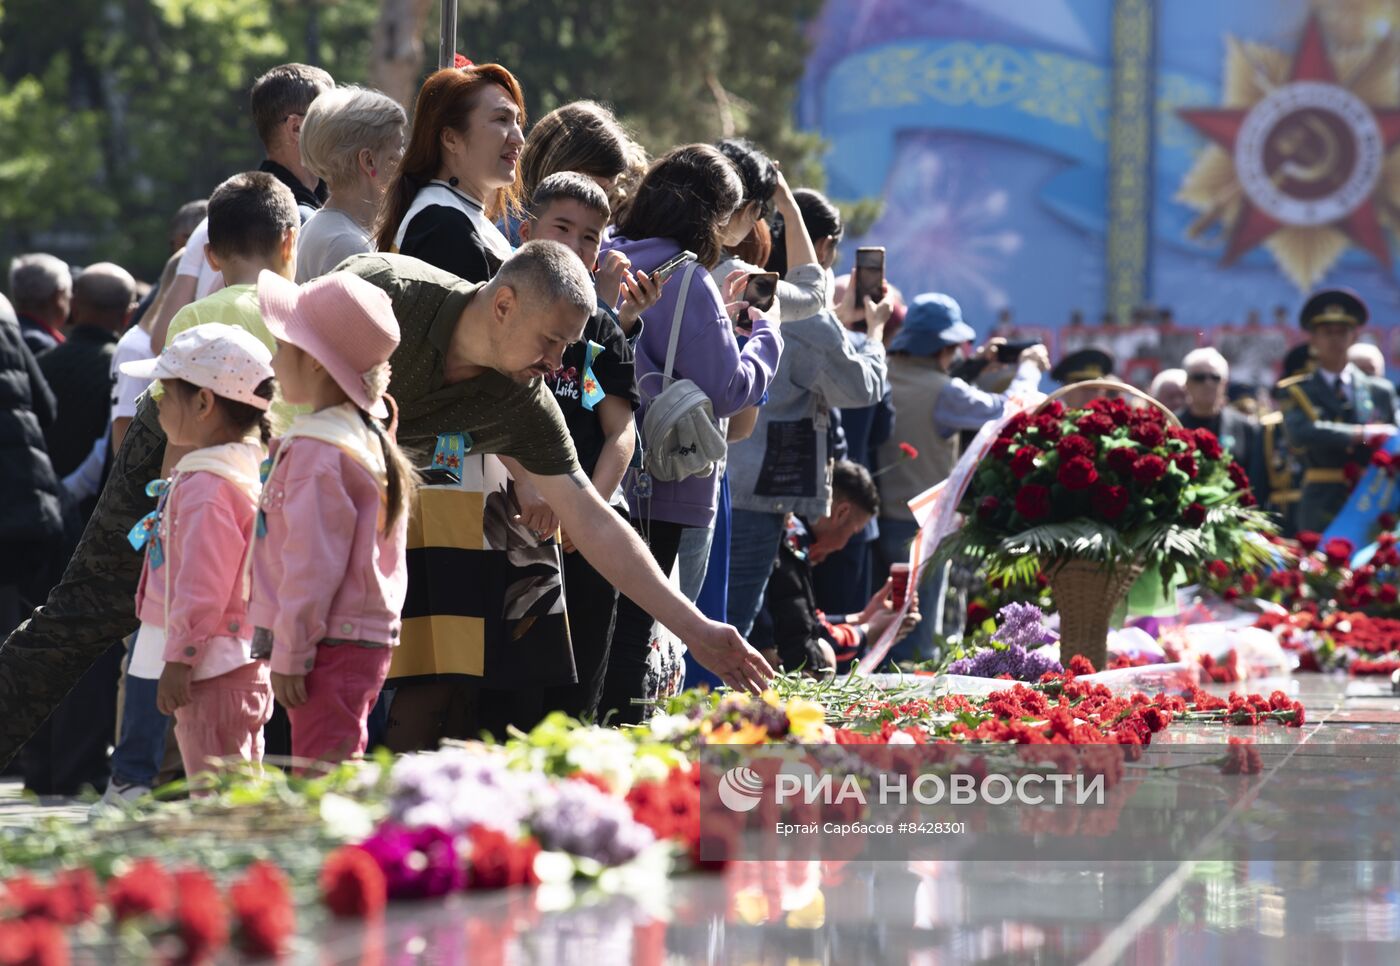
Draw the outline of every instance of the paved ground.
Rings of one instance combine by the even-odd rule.
[[[381,928],[321,925],[300,939],[288,962],[311,964],[468,962],[578,964],[748,963],[1075,964],[1240,964],[1391,963],[1400,961],[1400,865],[1391,836],[1377,841],[1374,861],[1271,858],[1255,849],[1247,858],[1146,857],[1114,862],[896,861],[837,864],[802,861],[735,863],[724,874],[680,877],[621,894],[603,895],[565,888],[460,896],[441,903],[397,904]],[[1400,750],[1400,700],[1389,694],[1388,684],[1303,675],[1282,681],[1249,683],[1251,692],[1281,687],[1306,702],[1310,722],[1303,728],[1228,729],[1225,735],[1249,735],[1264,748],[1266,768],[1253,787],[1280,789],[1279,802],[1305,795],[1319,804],[1316,821],[1292,830],[1301,838],[1338,830],[1344,833],[1375,817],[1364,795],[1367,775]],[[38,813],[79,818],[85,810],[68,801],[24,802],[13,784],[0,784],[0,825],[26,824]],[[1220,728],[1176,724],[1152,743],[1164,752],[1189,756],[1194,746],[1223,741]],[[1268,825],[1273,804],[1260,800],[1232,814],[1221,830],[1225,840],[1243,842]],[[1333,775],[1323,789],[1288,784],[1302,769]],[[1384,809],[1383,829],[1400,826],[1400,818]]]

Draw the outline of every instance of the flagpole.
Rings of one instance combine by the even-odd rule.
[[[458,13],[458,5],[457,0],[441,0],[440,11],[440,42],[438,64],[440,69],[454,66],[456,51],[456,36]]]

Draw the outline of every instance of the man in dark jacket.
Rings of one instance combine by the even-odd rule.
[[[836,670],[837,666],[849,664],[871,640],[877,640],[898,614],[889,602],[892,587],[889,582],[856,614],[826,615],[817,609],[812,584],[812,568],[837,551],[865,527],[879,510],[879,494],[868,471],[861,465],[845,460],[837,462],[833,468],[831,509],[827,515],[810,522],[791,514],[766,589],[766,607],[772,620],[774,652],[768,655],[771,663],[777,658],[788,672],[801,669],[818,674]],[[903,637],[920,621],[912,610],[900,630]]]
[[[62,330],[68,316],[72,291],[72,274],[66,262],[48,253],[33,253],[18,256],[11,262],[9,274],[9,291],[14,301],[13,310],[17,317],[24,341],[32,353],[36,356],[63,343],[66,338]]]
[[[77,468],[107,430],[110,410],[111,360],[134,303],[135,281],[127,271],[112,263],[100,263],[89,266],[74,283],[70,326],[67,341],[39,357],[39,364],[59,404],[58,417],[45,433],[54,471],[62,478]]]
[[[1264,462],[1260,428],[1256,421],[1228,403],[1229,363],[1215,348],[1205,347],[1191,351],[1184,358],[1187,404],[1177,415],[1186,429],[1205,429],[1214,434],[1231,457],[1244,468],[1256,500],[1262,504],[1267,503],[1270,495],[1270,479]]]
[[[18,319],[8,300],[0,295],[0,465],[5,468],[0,474],[0,633],[7,633],[19,624],[42,594],[46,577],[52,578],[63,530],[61,488],[46,453],[43,429],[57,418],[56,403],[33,356],[23,340]]]

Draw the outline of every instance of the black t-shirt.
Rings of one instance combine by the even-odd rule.
[[[605,308],[600,307],[588,321],[581,340],[569,346],[564,353],[561,368],[545,378],[546,385],[553,391],[576,448],[579,462],[585,473],[592,475],[606,438],[597,412],[584,407],[584,382],[590,341],[604,347],[592,363],[592,372],[605,395],[626,399],[635,412],[639,404],[635,382],[633,352],[617,321]]]
[[[489,251],[478,236],[475,226],[466,213],[443,205],[429,205],[418,212],[408,224],[398,254],[412,256],[470,282],[489,282],[503,263]]]

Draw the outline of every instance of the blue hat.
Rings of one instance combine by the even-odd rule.
[[[899,330],[890,342],[889,351],[921,356],[931,356],[945,348],[974,340],[977,333],[963,320],[959,304],[948,295],[940,293],[924,293],[915,297]]]

